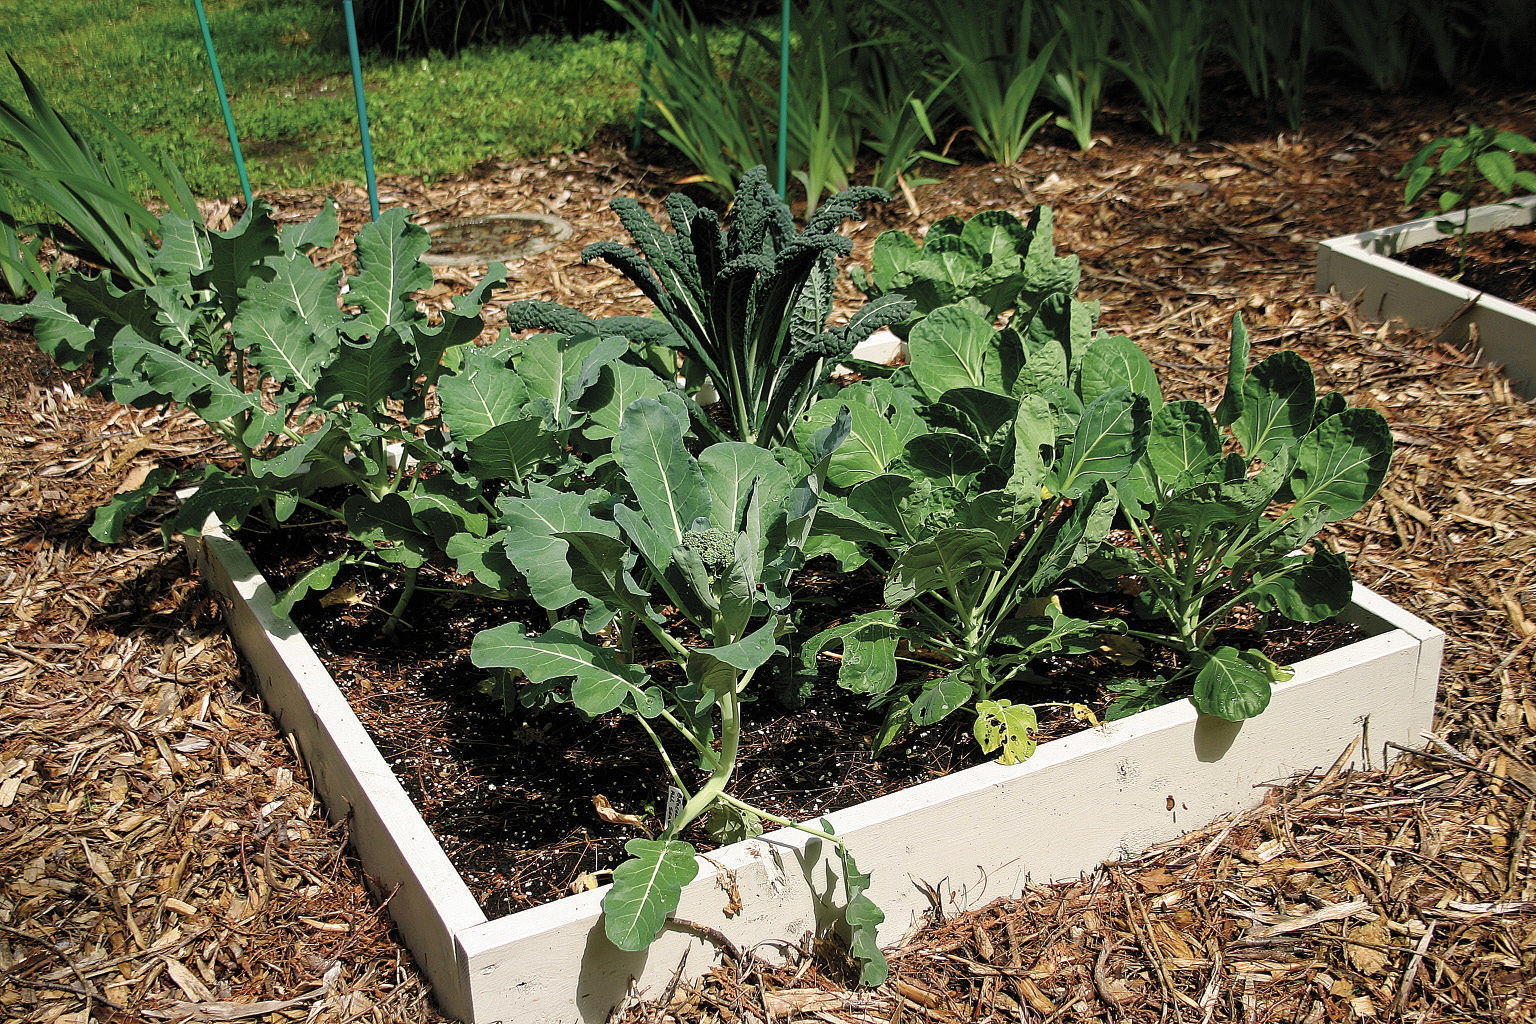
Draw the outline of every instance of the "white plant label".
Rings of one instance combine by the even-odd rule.
[[[668,787],[664,822],[664,826],[670,826],[673,820],[682,812],[686,799],[686,795],[683,790],[675,786]]]

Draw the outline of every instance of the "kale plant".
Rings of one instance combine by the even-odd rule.
[[[782,442],[838,361],[878,328],[903,319],[913,307],[896,296],[884,296],[863,306],[843,326],[830,326],[837,258],[851,251],[851,241],[834,230],[865,201],[887,197],[876,188],[853,188],[823,202],[802,232],[796,231],[790,211],[768,184],[763,167],[746,173],[723,229],[716,215],[678,194],[665,201],[673,231],[665,232],[633,199],[618,197],[611,204],[634,241],[634,248],[607,240],[586,247],[582,259],[607,261],[634,283],[654,306],[661,320],[620,316],[597,324],[581,313],[550,303],[526,300],[508,308],[508,323],[515,328],[544,328],[571,333],[598,331],[627,337],[638,346],[661,346],[683,352],[712,381],[730,421],[729,431],[703,416],[694,417],[700,428],[723,440],[729,438],[769,447]],[[673,368],[663,363],[659,371],[668,376]]]

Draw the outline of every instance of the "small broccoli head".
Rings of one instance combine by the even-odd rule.
[[[684,548],[698,553],[705,568],[712,575],[721,575],[728,571],[735,562],[735,537],[719,528],[709,527],[704,529],[694,529],[682,536],[681,543]]]

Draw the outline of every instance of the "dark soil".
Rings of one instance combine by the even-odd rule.
[[[1459,279],[1460,283],[1517,304],[1536,310],[1536,229],[1528,227],[1473,233],[1468,236],[1466,269]],[[1456,280],[1460,262],[1460,245],[1453,236],[1445,239],[1413,247],[1396,257],[1410,265],[1448,279]]]
[[[598,796],[659,831],[668,786],[659,757],[644,731],[621,714],[590,720],[567,704],[532,711],[504,706],[484,688],[486,673],[469,663],[468,648],[475,632],[513,620],[542,631],[548,614],[535,604],[486,601],[460,592],[418,593],[405,626],[392,637],[382,636],[383,609],[394,605],[393,581],[365,570],[337,586],[327,608],[315,599],[302,602],[293,614],[488,915],[497,917],[569,894],[624,859],[623,844],[641,831],[600,819],[593,802]],[[868,748],[883,718],[866,700],[836,687],[835,664],[825,658],[820,680],[806,705],[794,710],[775,699],[771,682],[748,708],[734,794],[765,809],[797,820],[811,819],[988,760],[969,733],[970,717],[961,713],[904,738],[874,758]],[[1085,703],[1101,714],[1110,699],[1105,686],[1113,679],[1171,671],[1172,657],[1157,651],[1130,668],[1108,656],[1042,659],[1035,668],[1055,681],[1017,687],[1008,697],[1029,702]],[[878,607],[882,580],[871,570],[817,573],[813,564],[803,576],[797,605],[806,617],[799,635],[810,636],[854,609]],[[342,546],[341,538],[286,532],[243,536],[263,574],[278,588]],[[1291,663],[1353,641],[1359,629],[1341,623],[1301,626],[1286,623],[1259,636],[1235,627],[1220,642],[1261,646],[1279,663]],[[1042,741],[1084,727],[1064,706],[1041,709]],[[1067,596],[1068,612],[1091,617],[1126,616],[1126,608],[1078,594]],[[683,835],[703,851],[718,845],[696,822]],[[678,742],[669,753],[685,778],[693,761]]]

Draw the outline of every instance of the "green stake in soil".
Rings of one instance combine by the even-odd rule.
[[[222,113],[226,126],[241,186],[247,206],[251,204],[253,195],[226,92],[213,44],[204,6],[202,0],[193,0]]]
[[[370,207],[371,219],[376,221],[380,213],[364,91],[354,17],[352,0],[343,0],[344,15],[346,27],[363,156]]]

